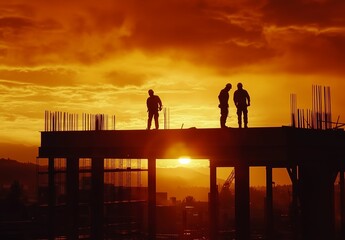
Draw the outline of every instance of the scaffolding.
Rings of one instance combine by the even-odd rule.
[[[127,234],[131,236],[138,235],[145,231],[145,205],[147,205],[147,188],[142,185],[143,172],[147,172],[147,160],[139,159],[113,159],[107,158],[103,160],[103,189],[104,221],[103,226],[106,239],[116,239]],[[48,205],[53,202],[54,210],[54,235],[63,238],[68,234],[68,221],[66,221],[66,216],[69,209],[68,188],[72,187],[67,185],[68,179],[70,175],[67,165],[76,159],[57,158],[51,159],[37,158],[37,165],[38,201],[43,214],[40,220],[43,224],[47,222],[51,210]],[[44,131],[48,132],[65,131],[98,131],[115,130],[115,116],[110,116],[102,114],[89,114],[83,113],[81,117],[77,114],[72,114],[64,112],[55,112],[45,111]],[[90,209],[92,198],[92,168],[93,160],[90,158],[79,158],[77,161],[74,175],[78,178],[77,188],[78,206],[78,224],[76,232],[78,238],[91,236],[91,231],[90,227],[92,219],[92,213]],[[42,232],[43,236],[49,234]],[[53,199],[48,198],[52,195]],[[53,181],[53,188],[51,185]]]

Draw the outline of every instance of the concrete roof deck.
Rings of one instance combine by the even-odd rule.
[[[250,166],[263,166],[267,165],[288,166],[303,157],[308,157],[311,153],[339,158],[344,158],[345,137],[344,130],[323,130],[303,129],[288,127],[266,127],[264,128],[256,128],[240,129],[236,128],[222,129],[218,128],[206,129],[198,129],[194,128],[188,129],[148,130],[109,130],[87,131],[63,131],[41,132],[41,144],[39,151],[39,158],[67,158],[71,157],[84,158],[101,158],[146,159],[172,159],[187,156],[193,159],[208,159],[218,166],[234,166],[240,162],[246,161]]]

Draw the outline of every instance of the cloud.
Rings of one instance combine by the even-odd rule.
[[[299,59],[302,54],[304,62],[303,66],[306,73],[319,70],[342,71],[341,66],[330,64],[321,68],[316,67],[318,59],[334,59],[334,62],[344,62],[343,46],[344,34],[344,4],[342,0],[322,1],[318,0],[266,1],[227,1],[195,0],[191,1],[167,0],[163,3],[159,0],[141,1],[102,1],[102,5],[89,1],[76,1],[61,3],[49,3],[38,0],[27,2],[17,0],[17,5],[0,5],[1,12],[6,13],[0,20],[0,28],[4,33],[0,39],[0,57],[4,66],[40,66],[49,64],[90,66],[115,59],[120,59],[137,50],[148,56],[165,56],[174,60],[182,59],[196,65],[212,67],[222,72],[229,72],[259,64],[271,64],[279,69],[284,69],[288,60],[290,67],[286,70],[300,72],[299,64],[294,67],[294,58]],[[301,52],[301,46],[315,41],[313,45]],[[340,49],[339,55],[335,53]]]
[[[217,65],[221,63],[231,66],[252,62],[253,56],[265,59],[265,53],[268,49],[262,36],[262,28],[259,24],[255,25],[244,21],[253,20],[254,16],[247,13],[243,17],[237,8],[221,1],[217,4],[213,4],[212,1],[185,1],[169,0],[163,4],[159,1],[149,1],[144,4],[136,1],[129,1],[125,3],[106,1],[104,5],[91,5],[89,1],[80,5],[67,3],[64,12],[61,6],[51,6],[41,2],[28,4],[27,8],[33,13],[29,16],[12,17],[11,14],[1,20],[16,19],[17,24],[0,25],[0,28],[6,28],[8,33],[3,39],[3,56],[4,64],[13,65],[17,64],[36,65],[51,63],[78,63],[86,65],[98,62],[136,50],[142,51],[149,55],[170,54],[175,58],[179,56],[198,63],[198,59],[204,59],[201,63]],[[238,59],[237,51],[243,51],[242,58]],[[44,9],[48,14],[44,15],[39,11]],[[240,25],[238,19],[243,19]],[[236,18],[237,22],[230,20]]]
[[[345,2],[341,0],[332,0],[328,1],[322,0],[292,0],[288,1],[280,0],[269,0],[262,8],[263,19],[266,23],[275,25],[280,26],[308,26],[312,25],[324,28],[324,27],[335,26],[344,26],[345,21],[344,16]]]
[[[335,75],[344,74],[344,53],[345,29],[337,28],[333,30],[331,29],[324,29],[301,27],[272,27],[267,29],[266,36],[271,45],[276,51],[278,53],[272,65],[277,68],[273,71],[282,71],[291,73],[306,74],[306,75],[318,73]]]
[[[18,31],[19,31],[24,28],[29,28],[33,26],[33,23],[28,19],[16,17],[5,17],[0,19],[0,28],[6,29],[5,28],[15,29]]]
[[[105,77],[108,81],[109,82],[117,86],[137,85],[142,85],[147,82],[150,78],[149,76],[146,76],[142,74],[138,74],[127,72],[115,71],[111,71],[107,73],[106,72]]]
[[[77,73],[76,71],[70,68],[60,67],[37,67],[35,68],[0,68],[0,80],[4,80],[10,84],[14,82],[18,82],[49,86],[69,85],[73,85],[74,80]],[[5,82],[3,81],[3,85]]]
[[[341,91],[345,67],[345,17],[343,0],[261,0],[257,1],[247,0],[230,1],[226,0],[147,0],[130,0],[122,1],[104,0],[97,2],[90,0],[58,1],[30,0],[11,0],[9,4],[0,3],[0,109],[3,114],[1,120],[3,126],[16,129],[15,133],[19,135],[21,129],[30,126],[32,131],[39,131],[44,110],[116,114],[119,128],[128,129],[145,128],[147,90],[152,87],[162,98],[164,106],[171,107],[171,126],[179,128],[183,122],[185,126],[208,127],[217,127],[219,118],[217,95],[226,82],[243,82],[253,96],[253,105],[250,113],[255,125],[279,125],[289,119],[289,93],[295,89],[308,89],[312,83],[331,85],[339,96],[333,105],[340,109],[343,102]],[[6,136],[11,132],[3,131],[0,135]],[[229,122],[236,124],[234,116]]]

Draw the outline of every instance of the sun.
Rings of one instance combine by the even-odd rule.
[[[182,165],[186,165],[190,163],[191,161],[192,160],[188,157],[182,157],[178,159],[179,163]]]

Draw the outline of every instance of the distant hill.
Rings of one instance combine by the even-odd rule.
[[[157,169],[157,177],[161,182],[162,180],[173,181],[173,186],[186,187],[209,187],[209,173],[208,175],[209,169],[206,169],[207,173],[203,173],[196,169],[190,168],[179,167],[177,168],[161,168]],[[217,182],[224,182],[224,180],[219,178]]]
[[[0,183],[3,184],[9,184],[13,182],[15,180],[17,180],[28,185],[35,185],[37,180],[36,175],[36,165],[31,163],[22,163],[15,160],[1,158],[0,161]]]
[[[168,192],[168,197],[175,197],[181,200],[188,196],[193,196],[196,200],[201,201],[207,201],[210,183],[209,182],[209,175],[208,173],[209,169],[200,169],[186,168],[181,167],[177,168],[161,168],[157,169],[157,191]],[[225,180],[223,179],[217,179],[217,184],[223,184]],[[221,186],[217,187],[220,188]]]
[[[28,196],[34,197],[36,193],[37,181],[36,168],[36,164],[26,163],[22,163],[15,160],[0,158],[0,186],[5,187],[5,188],[11,185],[14,181],[18,181],[23,187]]]
[[[38,155],[38,146],[29,146],[22,144],[12,143],[8,143],[0,142],[0,158],[11,159],[15,159],[16,161],[23,162],[28,162],[35,163],[36,159]]]
[[[168,192],[168,197],[175,197],[178,199],[182,199],[189,195],[193,196],[198,200],[206,201],[208,197],[207,195],[209,191],[209,168],[188,168],[181,167],[177,168],[157,168],[157,191],[162,192]],[[31,163],[24,163],[10,159],[0,158],[0,185],[9,185],[16,180],[25,185],[32,194],[35,194],[37,182],[36,167],[38,165]],[[257,179],[255,184],[252,186],[265,186],[264,180],[265,168],[255,169],[254,167],[251,171],[251,181]],[[289,183],[286,179],[287,177],[286,169],[276,169],[274,172],[274,180],[277,185]],[[230,169],[223,169],[226,170],[223,174],[219,174],[217,180],[219,190],[230,172]],[[142,184],[147,185],[147,177],[144,173],[142,176]],[[283,178],[283,182],[279,180]]]
[[[198,200],[206,200],[209,189],[209,176],[201,172],[191,168],[157,168],[157,191],[162,192],[168,192],[169,197],[177,197],[179,200],[189,195],[193,195]],[[37,185],[36,164],[28,163],[24,163],[11,159],[0,158],[0,186],[9,185],[14,181],[18,181],[26,187],[29,192],[34,195]],[[224,180],[219,178],[217,182],[224,182]],[[147,181],[143,178],[143,184]]]

